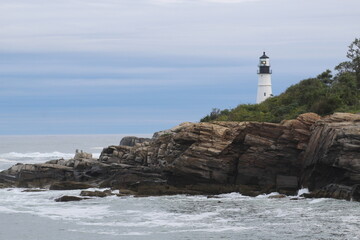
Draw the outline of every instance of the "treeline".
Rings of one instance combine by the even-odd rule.
[[[272,97],[259,104],[242,104],[233,109],[224,109],[226,110],[215,109],[208,115],[201,119],[201,122],[216,121],[252,121],[279,122],[285,119],[290,119],[295,118],[300,114],[307,112],[313,112],[323,116],[336,112],[349,112],[356,113],[360,112],[360,39],[356,38],[350,45],[347,54],[349,61],[343,62],[336,66],[334,75],[329,69],[314,78],[303,80],[297,84],[291,86],[283,93],[278,96]]]

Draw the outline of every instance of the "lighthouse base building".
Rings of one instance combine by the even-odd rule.
[[[272,89],[271,76],[272,72],[270,69],[270,63],[269,58],[264,52],[262,56],[260,57],[258,73],[258,83],[257,96],[256,103],[258,104],[264,101],[268,98],[272,96]]]

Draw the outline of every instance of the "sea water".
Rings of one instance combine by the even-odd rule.
[[[78,202],[55,202],[54,199],[64,195],[79,195],[80,190],[62,191],[23,192],[23,189],[0,189],[0,240],[7,240],[53,240],[62,239],[80,240],[147,239],[272,239],[360,239],[360,203],[330,199],[305,199],[293,200],[289,197],[280,199],[270,199],[268,194],[255,197],[249,197],[236,193],[224,194],[210,197],[206,196],[190,196],[184,195],[136,198],[131,196],[127,197],[120,197],[114,196],[103,198],[94,198]],[[0,136],[0,168],[5,169],[17,162],[28,163],[35,163],[60,158],[72,158],[75,149],[82,149],[98,157],[102,148],[108,145],[118,144],[122,136],[118,135],[98,136]]]

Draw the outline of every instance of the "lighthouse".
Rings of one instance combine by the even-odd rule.
[[[257,98],[256,103],[258,104],[262,102],[271,96],[272,96],[272,92],[271,75],[272,71],[270,69],[270,60],[268,56],[263,51],[263,55],[260,57],[259,62],[259,68],[257,73],[258,75],[258,81]]]

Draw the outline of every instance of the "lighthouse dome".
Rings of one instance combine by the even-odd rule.
[[[260,58],[261,59],[268,59],[269,58],[265,53],[264,51],[263,54]]]

